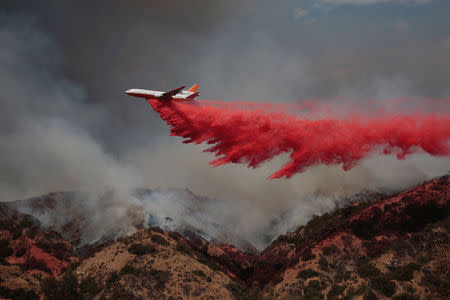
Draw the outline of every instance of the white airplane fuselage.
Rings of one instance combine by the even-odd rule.
[[[186,91],[182,90],[185,86],[179,88],[172,91],[166,92],[149,90],[139,89],[130,89],[126,91],[126,94],[136,97],[148,99],[173,100],[189,101],[193,101],[199,94],[199,92],[196,92],[198,85],[195,85]]]
[[[144,98],[156,98],[160,97],[163,93],[164,92],[158,91],[149,90],[139,89],[130,89],[126,91],[126,94],[137,97]]]

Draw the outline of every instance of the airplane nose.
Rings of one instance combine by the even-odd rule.
[[[131,89],[124,92],[127,93],[125,94],[131,95],[132,91]]]

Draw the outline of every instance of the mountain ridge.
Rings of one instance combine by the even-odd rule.
[[[2,273],[0,282],[2,297],[12,297],[17,292],[47,299],[56,299],[70,290],[76,299],[159,299],[164,298],[181,299],[368,299],[419,299],[423,298],[438,299],[449,296],[450,271],[449,256],[449,223],[450,177],[445,175],[396,194],[383,196],[337,209],[313,218],[306,224],[289,233],[280,236],[261,252],[244,252],[231,245],[210,241],[193,231],[181,233],[142,226],[133,234],[78,247],[75,240],[65,240],[61,233],[49,230],[33,217],[16,211],[13,205],[1,203],[0,237],[2,248]]]

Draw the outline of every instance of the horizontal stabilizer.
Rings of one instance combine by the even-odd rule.
[[[186,97],[188,99],[193,99],[199,95],[200,93],[201,92],[196,92]]]

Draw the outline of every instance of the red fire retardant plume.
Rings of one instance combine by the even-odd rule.
[[[421,151],[437,156],[450,156],[450,116],[420,113],[413,113],[405,115],[387,115],[372,117],[365,117],[355,114],[344,119],[334,118],[310,119],[288,113],[281,109],[266,109],[267,105],[247,103],[243,105],[209,101],[199,101],[194,104],[189,103],[165,102],[153,99],[148,100],[154,109],[171,128],[171,135],[185,138],[184,143],[206,143],[212,146],[204,151],[216,154],[217,158],[211,161],[209,165],[218,166],[229,163],[240,163],[254,168],[280,154],[289,152],[290,158],[287,164],[267,178],[270,179],[285,177],[288,178],[312,165],[323,164],[327,165],[342,164],[345,171],[351,169],[362,159],[375,152],[386,154],[395,153],[399,159],[403,159],[406,155]]]

